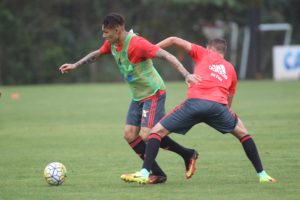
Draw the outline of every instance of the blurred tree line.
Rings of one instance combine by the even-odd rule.
[[[121,77],[111,57],[107,56],[97,63],[81,68],[66,76],[59,75],[58,67],[62,64],[68,62],[75,62],[91,51],[99,48],[104,41],[102,37],[101,28],[103,17],[112,12],[118,12],[126,17],[126,28],[133,30],[153,43],[156,43],[165,38],[172,35],[181,37],[193,42],[205,45],[207,38],[202,27],[216,26],[216,21],[221,21],[225,27],[232,21],[240,27],[246,26],[251,18],[249,14],[252,8],[256,10],[259,15],[261,23],[272,23],[287,22],[293,24],[293,34],[292,43],[300,43],[300,29],[299,25],[300,13],[300,7],[296,0],[255,0],[251,1],[243,0],[128,0],[53,0],[49,1],[37,0],[0,0],[0,84],[30,84],[45,83],[119,81]],[[171,80],[180,78],[167,64],[156,62],[164,78]],[[185,64],[191,67],[191,62],[180,51],[169,50],[176,55]],[[227,31],[224,36],[229,36],[231,31]],[[242,39],[238,40],[240,47]],[[236,67],[239,67],[237,62]]]

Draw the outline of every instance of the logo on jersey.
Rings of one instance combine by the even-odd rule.
[[[147,117],[147,113],[150,111],[144,110],[143,109],[142,117],[146,117],[145,118]]]
[[[216,78],[220,81],[223,81],[223,79],[226,79],[227,81],[228,77],[226,73],[226,70],[223,64],[218,64],[220,65],[210,65],[209,68],[210,70],[214,72],[215,73],[211,73],[211,77],[212,76]]]

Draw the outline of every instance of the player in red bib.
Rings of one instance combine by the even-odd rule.
[[[253,165],[259,178],[259,182],[276,182],[276,180],[267,174],[264,170],[254,141],[247,131],[242,122],[230,108],[236,90],[237,78],[233,65],[224,59],[224,55],[226,51],[226,42],[222,39],[216,39],[209,41],[206,48],[176,37],[169,37],[156,45],[162,48],[166,48],[174,45],[186,51],[193,60],[195,65],[194,74],[201,76],[202,80],[200,84],[193,84],[188,88],[187,99],[159,122],[151,129],[146,148],[146,157],[142,169],[138,172],[131,174],[124,174],[129,182],[148,183],[149,170],[158,153],[160,143],[162,139],[172,132],[184,134],[195,125],[203,122],[207,124],[222,133],[230,133],[240,140],[247,156]],[[194,169],[191,173],[195,171]]]
[[[74,64],[67,63],[62,65],[59,69],[63,74],[73,70],[82,65],[94,62],[104,55],[111,54],[115,60],[122,75],[129,86],[132,100],[128,110],[124,132],[124,137],[130,146],[142,160],[144,159],[145,149],[145,142],[143,141],[149,134],[150,129],[163,117],[165,111],[164,106],[166,95],[164,82],[154,67],[152,60],[154,58],[159,58],[165,60],[180,73],[185,77],[185,81],[189,84],[198,82],[199,78],[189,73],[175,57],[166,51],[152,44],[145,39],[136,35],[131,31],[127,32],[125,29],[125,20],[121,15],[113,13],[106,16],[103,21],[102,28],[103,36],[106,40],[100,49],[95,50],[84,57]],[[196,162],[197,156],[196,150],[183,147],[167,136],[161,143],[162,148],[175,152],[183,158],[185,165],[187,171],[191,171],[193,167],[192,163]],[[164,172],[163,172],[155,161],[151,167],[151,175],[148,182],[154,184],[166,182],[167,178]]]
[[[222,55],[218,54],[213,51],[210,51],[203,47],[195,44],[191,44],[189,54],[195,64],[194,74],[201,74],[202,79],[201,84],[193,85],[188,88],[188,93],[187,98],[189,99],[193,98],[204,99],[213,101],[217,102],[221,104],[226,104],[231,103],[231,97],[233,97],[235,93],[237,81],[236,73],[232,64],[225,60]],[[229,102],[227,101],[229,96]]]

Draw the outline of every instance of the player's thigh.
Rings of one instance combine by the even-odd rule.
[[[235,128],[238,122],[238,118],[237,116],[228,106],[217,103],[216,102],[212,108],[208,111],[205,119],[205,123],[222,133],[231,133]]]
[[[158,92],[149,99],[144,101],[143,104],[141,120],[141,127],[143,127],[152,128],[165,114],[165,103],[166,95],[165,93],[161,94]]]
[[[140,127],[141,125],[141,119],[142,115],[143,103],[142,103],[138,101],[134,101],[132,100],[129,106],[129,108],[127,114],[126,121],[126,125],[130,125]]]
[[[169,113],[159,122],[163,128],[167,130],[168,132],[172,132],[182,134],[184,134],[189,130],[196,124],[201,122],[201,120],[197,118],[194,117],[195,113],[195,109],[192,107],[195,106],[191,104],[190,100],[185,101],[175,108]]]

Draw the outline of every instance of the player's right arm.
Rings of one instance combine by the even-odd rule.
[[[157,44],[155,45],[157,46],[164,49],[172,46],[175,46],[181,49],[182,49],[187,52],[190,52],[192,48],[192,44],[188,41],[185,40],[178,37],[169,37],[165,39]]]
[[[82,65],[89,64],[90,64],[96,61],[102,54],[99,50],[94,50],[96,51],[91,52],[75,63],[74,64],[66,63],[60,66],[59,69],[61,72],[62,73],[66,73]]]

